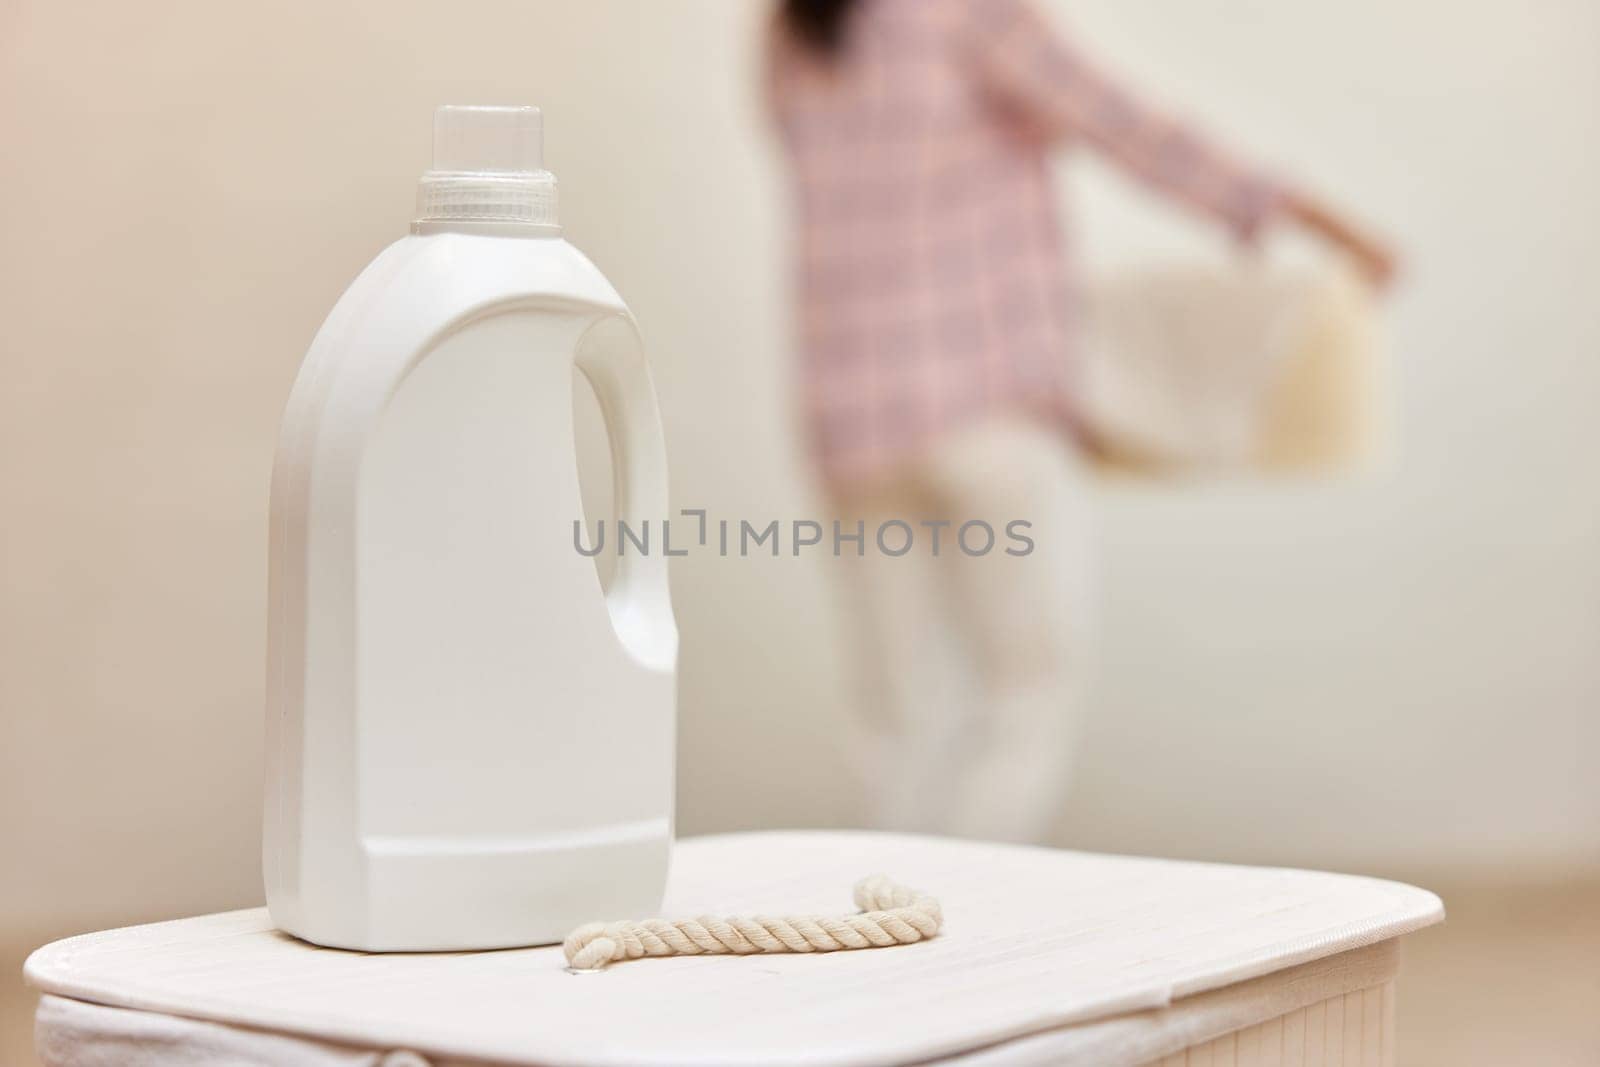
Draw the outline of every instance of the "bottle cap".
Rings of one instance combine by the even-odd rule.
[[[417,217],[418,227],[433,223],[486,224],[490,226],[523,225],[554,229],[558,227],[556,181],[542,165],[542,114],[536,107],[444,106],[435,110],[432,165],[419,182]]]

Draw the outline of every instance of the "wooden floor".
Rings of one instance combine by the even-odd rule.
[[[1402,1067],[1501,1067],[1524,1064],[1546,1067],[1595,1067],[1600,1064],[1600,882],[1519,888],[1441,890],[1450,916],[1446,924],[1415,935],[1406,942],[1398,996],[1398,1064]],[[32,1066],[31,1018],[33,998],[20,983],[22,958],[37,944],[72,931],[41,931],[37,936],[19,937],[12,931],[0,946],[0,1064],[16,1067]]]
[[[1419,933],[1406,941],[1398,990],[1398,1063],[1403,1067],[1484,1067],[1492,1065],[1537,1065],[1541,1067],[1597,1067],[1600,1063],[1600,881],[1519,889],[1443,891],[1448,917],[1446,924]]]

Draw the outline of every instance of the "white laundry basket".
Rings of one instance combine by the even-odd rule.
[[[878,869],[939,894],[946,920],[940,935],[919,944],[837,954],[643,959],[584,976],[566,973],[559,947],[482,953],[370,955],[315,948],[275,932],[260,909],[80,936],[42,949],[29,960],[27,975],[45,994],[37,1026],[45,1063],[144,1065],[207,1062],[355,1067],[490,1064],[644,1067],[648,1065],[1009,1065],[1278,1064],[1379,1067],[1392,1064],[1397,939],[1442,917],[1437,897],[1409,886],[1352,876],[1132,858],[884,834],[795,832],[736,835],[686,841],[677,850],[667,907],[672,914],[833,911],[853,879]]]

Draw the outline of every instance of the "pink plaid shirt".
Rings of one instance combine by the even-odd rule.
[[[1074,294],[1047,161],[1049,151],[1062,141],[1085,141],[1155,188],[1224,221],[1243,237],[1259,226],[1279,198],[1272,182],[1236,164],[1186,128],[1149,110],[1075,51],[1022,0],[862,0],[840,57],[820,60],[778,25],[768,56],[770,102],[792,165],[799,221],[798,274],[802,404],[814,453],[825,479],[836,488],[884,477],[938,435],[964,420],[1001,410],[1030,412],[1068,428],[1072,421],[1071,354],[1074,331]]]

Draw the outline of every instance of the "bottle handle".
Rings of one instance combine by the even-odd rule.
[[[639,334],[627,315],[611,315],[591,325],[578,342],[574,361],[591,385],[603,416],[612,457],[613,495],[617,519],[639,530],[666,521],[668,500],[664,439],[653,385]],[[671,610],[664,534],[654,552],[619,554],[606,602],[614,630],[624,647],[645,665],[663,670],[674,669],[677,651],[677,633]]]

